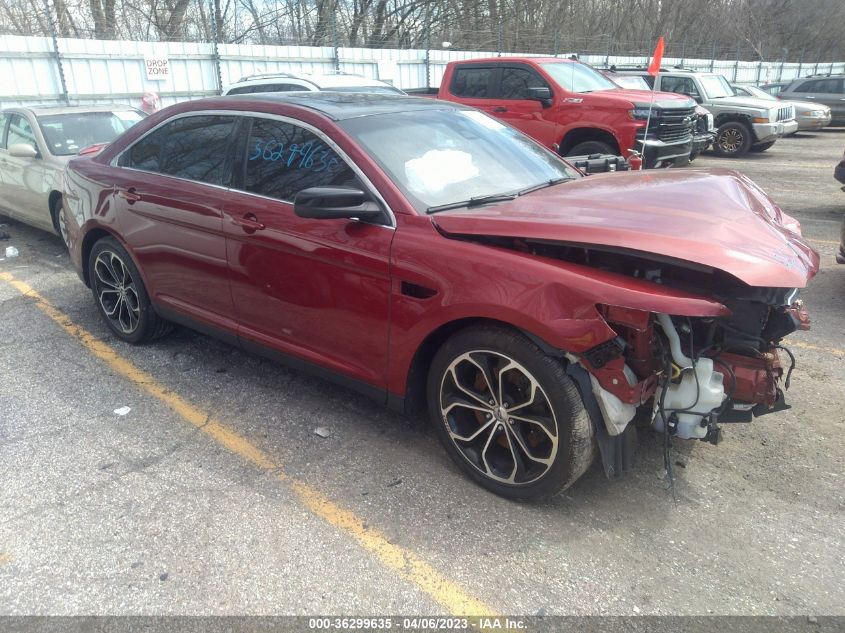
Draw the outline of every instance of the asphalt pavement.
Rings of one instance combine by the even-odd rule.
[[[770,151],[737,160],[701,156],[691,168],[732,168],[748,175],[795,217],[822,258],[822,269],[804,293],[813,328],[788,338],[798,363],[788,396],[793,409],[744,425],[726,425],[723,444],[679,443],[674,452],[675,491],[667,487],[659,438],[641,432],[636,467],[624,480],[608,481],[597,464],[562,496],[541,504],[515,504],[483,491],[458,471],[425,424],[394,413],[354,393],[184,329],[146,346],[130,346],[111,336],[57,238],[6,219],[0,251],[13,244],[21,254],[0,264],[0,614],[79,615],[355,614],[784,615],[842,615],[845,602],[845,456],[843,394],[845,371],[845,268],[833,261],[845,199],[831,175],[845,148],[845,128],[779,140]]]

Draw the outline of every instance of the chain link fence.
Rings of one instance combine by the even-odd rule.
[[[598,67],[648,64],[655,41],[619,39],[608,34],[577,35],[567,31],[565,20],[558,31],[539,31],[502,19],[489,29],[473,29],[434,19],[426,9],[409,13],[399,22],[386,20],[380,27],[365,19],[356,25],[355,16],[343,11],[321,12],[320,4],[275,3],[264,0],[259,12],[249,0],[183,0],[167,0],[170,12],[156,13],[150,6],[132,4],[132,0],[70,0],[0,0],[0,66],[11,79],[0,90],[2,104],[45,102],[89,103],[120,100],[133,102],[149,90],[160,93],[165,104],[215,94],[244,75],[262,72],[347,72],[385,80],[402,88],[437,87],[448,61],[495,55],[577,55],[581,60]],[[718,72],[735,82],[756,84],[793,79],[804,75],[845,72],[845,64],[826,60],[820,52],[777,50],[735,43],[731,46],[667,39],[663,65]],[[172,71],[167,82],[153,82],[144,74],[144,57],[154,51],[169,58]],[[358,6],[376,0],[357,0]]]

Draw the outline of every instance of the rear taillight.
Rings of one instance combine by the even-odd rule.
[[[99,143],[97,144],[91,145],[79,151],[78,154],[79,156],[96,154],[103,150],[109,143]]]

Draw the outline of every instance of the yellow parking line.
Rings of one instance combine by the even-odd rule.
[[[824,240],[812,238],[804,238],[811,242],[812,242],[823,244],[834,245],[838,245],[841,243],[837,241],[825,240]]]
[[[810,350],[827,352],[834,355],[845,356],[845,350],[834,348],[823,347],[801,342],[799,341],[787,340],[785,347],[796,347]]]
[[[402,578],[415,585],[454,615],[467,616],[494,616],[495,612],[488,606],[464,590],[460,585],[444,576],[428,563],[410,550],[390,542],[384,534],[368,525],[353,512],[341,507],[304,482],[288,477],[273,459],[259,448],[164,386],[154,378],[120,355],[112,348],[75,323],[26,283],[5,272],[0,272],[0,280],[7,282],[25,296],[34,300],[36,306],[68,334],[77,340],[114,371],[134,383],[145,392],[169,406],[186,421],[229,450],[264,470],[271,471],[292,490],[298,499],[316,515],[345,534],[352,537],[367,551]]]

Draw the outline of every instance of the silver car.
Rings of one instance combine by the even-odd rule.
[[[798,127],[797,131],[817,130],[830,125],[832,117],[830,108],[824,104],[788,99],[779,102],[794,106]],[[732,84],[734,90],[738,96],[748,96],[775,101],[779,101],[776,97],[762,89],[752,86]]]
[[[14,107],[0,111],[0,213],[35,227],[57,234],[66,242],[62,204],[62,173],[68,160],[90,146],[109,143],[144,117],[144,113],[129,106],[102,106],[36,107]]]

